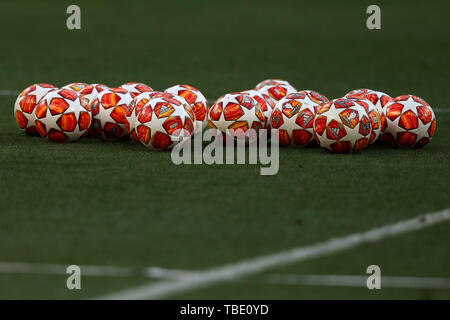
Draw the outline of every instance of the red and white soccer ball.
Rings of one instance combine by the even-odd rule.
[[[167,100],[168,102],[172,102],[176,105],[188,105],[192,112],[193,114],[193,111],[186,99],[180,96],[176,95],[166,92],[155,91],[149,93],[150,98],[163,98]],[[195,127],[195,123],[194,121],[194,125]],[[195,113],[194,116],[195,118]]]
[[[194,128],[195,130],[196,121],[195,114],[189,103],[186,100],[186,99],[180,96],[176,95],[166,92],[155,91],[150,93],[149,94],[149,95],[151,99],[156,98],[162,98],[166,100],[167,102],[172,103],[177,106],[181,105],[186,106],[191,110],[190,113],[192,113],[194,118]]]
[[[318,105],[320,106],[324,104],[329,101],[329,99],[320,93],[316,91],[312,90],[303,90],[298,92],[299,94],[303,94],[307,95],[302,99],[306,102],[312,104]],[[319,108],[315,107],[315,111],[319,110],[317,109]]]
[[[359,89],[356,89],[349,92],[343,97],[348,98],[363,98],[365,94],[369,93],[370,92],[374,90],[363,88]]]
[[[117,88],[122,88],[126,90],[131,94],[133,98],[140,94],[144,92],[149,92],[154,91],[151,87],[147,85],[142,83],[133,82],[130,82],[123,84]]]
[[[14,116],[17,124],[20,129],[31,135],[37,133],[35,125],[35,109],[37,105],[44,96],[49,92],[57,89],[56,87],[50,84],[42,83],[34,84],[28,87],[21,92],[15,102],[14,109]]]
[[[269,97],[275,103],[283,98],[289,94],[297,92],[297,89],[287,81],[278,79],[269,79],[261,82],[256,85],[255,89],[261,92],[265,97]]]
[[[139,113],[147,102],[151,99],[151,94],[155,92],[143,92],[134,98],[129,105],[125,117],[125,126],[126,130],[130,135],[133,140],[137,142],[140,142],[136,132],[135,127],[136,118]]]
[[[105,90],[111,89],[107,86],[102,84],[91,84],[83,88],[78,92],[80,96],[86,99],[88,104],[90,105],[94,99],[98,96],[98,94]],[[95,136],[92,126],[89,129],[89,136]]]
[[[381,135],[385,129],[386,125],[386,120],[384,110],[384,106],[392,100],[392,97],[391,97],[385,93],[372,90],[362,95],[362,97],[371,101],[375,106],[380,118],[381,124]]]
[[[128,135],[125,126],[125,117],[129,105],[133,99],[131,93],[122,88],[112,88],[114,89],[105,90],[98,94],[96,98],[92,101],[90,106],[92,111],[93,119],[92,130],[96,136],[100,137],[106,140],[117,140]]]
[[[403,95],[393,99],[385,105],[384,110],[386,117],[386,128],[383,134],[383,140],[394,146],[407,147],[421,147],[427,144],[432,138],[436,129],[436,118],[432,108],[427,102],[420,98],[412,95]]]
[[[37,130],[41,136],[46,138],[54,142],[68,142],[78,140],[86,134],[91,122],[91,112],[88,104],[75,91],[68,89],[59,89],[50,92],[43,98],[37,106],[35,111],[36,119],[35,123]]]
[[[273,102],[270,98],[266,97],[260,92],[256,90],[245,90],[247,91],[243,91],[240,93],[247,94],[254,99],[259,105],[260,109],[264,116],[264,128],[266,128],[269,126],[270,116],[272,114],[274,107],[275,109],[275,105]]]
[[[281,85],[294,88],[288,81],[280,79],[268,79],[258,83],[255,87],[256,90],[259,90],[267,86],[274,86]]]
[[[315,106],[321,106],[316,103],[310,103],[305,101],[306,93],[297,93],[291,94],[279,101],[272,112],[270,120],[270,128],[278,130],[278,136],[281,145],[288,146],[305,146],[314,141],[314,128]]]
[[[368,99],[364,98],[350,98],[350,100],[352,100],[363,107],[366,111],[372,126],[372,132],[369,141],[369,145],[372,144],[379,139],[381,135],[382,123],[381,118],[377,109],[373,103]]]
[[[188,141],[194,132],[194,127],[195,117],[192,109],[187,102],[183,103],[170,97],[163,97],[151,98],[143,107],[136,118],[135,126],[138,139],[145,147],[156,150],[165,150],[170,149],[179,143],[184,143]]]
[[[372,131],[371,124],[365,109],[354,101],[350,99],[341,98],[329,102],[323,105],[317,112],[314,122],[314,133],[317,141],[322,148],[335,153],[349,153],[359,151],[368,145]]]
[[[313,106],[314,108],[314,112],[316,113],[324,103],[329,102],[324,100],[327,99],[318,93],[314,91],[308,90],[305,90],[289,94],[284,98],[293,99],[303,104],[308,104]],[[315,99],[316,94],[321,96],[321,98],[319,99]],[[314,92],[314,96],[310,93]]]
[[[80,82],[75,82],[66,85],[61,88],[64,89],[69,89],[73,90],[78,93],[84,88],[90,85]]]
[[[182,84],[180,85],[176,85],[166,89],[164,92],[170,93],[174,95],[179,96],[183,98],[188,102],[192,109],[195,115],[196,119],[196,132],[199,132],[207,127],[208,124],[207,119],[207,115],[209,107],[208,102],[204,95],[200,91],[194,87],[189,85]]]
[[[109,87],[103,84],[90,84],[79,91],[80,96],[82,96],[87,99],[87,100],[89,104],[96,98],[98,94],[105,90],[111,89]]]
[[[256,100],[247,94],[239,93],[229,93],[219,98],[210,109],[208,115],[208,121],[210,126],[219,130],[223,133],[237,140],[243,140],[247,141],[256,139],[256,132],[263,128],[265,124],[265,119]],[[248,132],[251,128],[255,132]]]

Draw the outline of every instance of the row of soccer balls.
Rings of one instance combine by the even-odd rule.
[[[130,135],[132,139],[154,149],[168,149],[180,141],[180,135],[185,138],[209,126],[239,139],[235,132],[246,132],[250,129],[258,130],[262,128],[277,129],[279,140],[282,145],[304,146],[317,141],[321,147],[334,152],[355,152],[371,144],[381,137],[390,144],[407,147],[422,146],[429,142],[435,131],[436,122],[433,110],[423,99],[410,95],[404,95],[393,99],[384,93],[366,89],[353,90],[344,97],[330,101],[320,93],[310,90],[299,91],[286,81],[277,79],[261,81],[253,90],[227,94],[221,97],[209,108],[207,100],[196,88],[186,85],[177,85],[160,92],[142,83],[128,83],[114,89],[98,84],[73,83],[59,89],[47,84],[37,84],[24,89],[15,102],[15,116],[18,126],[30,134],[37,132],[42,136],[56,142],[73,141],[87,135],[95,135],[107,140],[115,140]]]
[[[193,134],[194,129],[201,130],[206,122],[206,115],[209,108],[207,100],[200,91],[193,87],[186,85],[177,85],[167,89],[163,92],[156,91],[146,84],[133,82],[124,84],[118,87],[110,88],[102,84],[71,83],[61,88],[42,83],[29,86],[19,94],[14,107],[14,115],[19,128],[32,135],[37,133],[53,142],[66,142],[75,141],[87,136],[96,136],[108,140],[117,140],[131,136],[133,140],[138,141],[151,148],[160,149],[167,149],[173,146],[178,135],[189,136]],[[138,128],[134,127],[141,110],[143,111],[139,119],[142,123]]]
[[[299,91],[286,81],[277,79],[270,79],[257,84],[254,90],[228,94],[218,99],[210,109],[208,117],[210,126],[218,129],[223,132],[227,129],[243,129],[263,127],[277,129],[280,144],[287,146],[304,146],[317,143],[323,148],[331,152],[342,153],[356,152],[374,143],[382,137],[384,141],[394,146],[409,147],[421,147],[428,143],[434,135],[436,128],[436,118],[431,106],[421,98],[411,95],[403,95],[393,98],[382,92],[366,89],[359,89],[351,91],[344,96],[330,101],[323,95],[315,91],[309,90]],[[256,109],[252,107],[251,98],[256,101]]]

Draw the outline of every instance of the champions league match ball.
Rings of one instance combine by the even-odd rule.
[[[428,143],[432,138],[436,129],[436,118],[432,108],[427,102],[417,96],[409,95],[403,95],[393,99],[385,105],[384,110],[386,117],[386,128],[383,134],[383,140],[393,146],[406,147],[406,148],[415,147],[422,147]]]
[[[287,81],[278,79],[268,79],[270,80],[265,80],[259,83],[255,86],[255,90],[259,91],[266,97],[271,98],[274,104],[289,94],[297,92],[297,89]]]
[[[114,88],[105,90],[98,94],[96,98],[91,103],[90,107],[91,107],[93,119],[92,130],[95,135],[105,140],[117,140],[128,135],[125,126],[125,117],[129,105],[133,99],[133,95],[125,89],[121,88]]]
[[[259,105],[254,98],[247,94],[241,93],[229,93],[219,98],[210,109],[208,116],[208,122],[211,127],[219,130],[228,136],[236,140],[245,140],[246,142],[257,138],[253,136],[254,132],[247,138],[249,129],[257,131],[264,128],[265,122],[264,116],[260,109]]]
[[[35,111],[36,119],[35,123],[37,130],[42,137],[54,142],[68,142],[78,140],[86,134],[91,122],[91,111],[85,99],[79,96],[74,90],[68,89],[59,89],[50,92],[40,101]]]
[[[307,98],[305,93],[298,92],[289,95],[279,101],[272,112],[270,120],[270,128],[278,130],[278,136],[281,145],[288,146],[305,146],[314,141],[314,127],[315,107],[320,108],[320,105],[311,101]]]
[[[135,128],[139,141],[147,148],[155,150],[167,150],[172,148],[179,143],[183,143],[189,140],[194,132],[194,128],[195,116],[191,108],[186,101],[183,103],[179,100],[175,99],[169,94],[152,98],[143,106],[136,119],[135,124]]]
[[[343,97],[345,98],[363,98],[364,95],[372,91],[373,90],[369,89],[362,88],[360,89],[356,89],[349,92]]]
[[[69,89],[73,90],[78,93],[84,88],[90,85],[80,82],[75,82],[66,85],[61,88],[64,89]]]
[[[144,92],[149,92],[154,91],[151,87],[147,85],[142,83],[132,82],[128,82],[118,87],[126,90],[131,94],[132,98],[133,98]]]
[[[207,115],[209,108],[208,102],[204,95],[196,88],[192,86],[184,84],[180,84],[182,85],[177,85],[167,88],[164,92],[170,93],[176,96],[180,96],[186,100],[192,109],[195,115],[196,119],[196,132],[199,132],[207,127],[208,124]]]
[[[275,107],[275,105],[271,99],[267,97],[263,97],[265,96],[260,92],[256,90],[245,90],[247,91],[243,91],[240,93],[247,94],[255,100],[259,105],[261,112],[263,113],[264,119],[265,125],[264,123],[264,128],[267,128],[269,124],[270,119],[270,115],[271,115]]]
[[[324,104],[329,101],[329,99],[320,93],[316,91],[310,90],[303,90],[298,92],[299,94],[303,94],[306,96],[301,98],[307,103],[308,103],[320,106],[319,107],[315,107],[315,111],[316,111]]]
[[[134,98],[129,105],[125,117],[125,126],[126,130],[130,135],[133,140],[137,142],[140,142],[136,132],[135,127],[136,118],[139,113],[143,107],[151,98],[152,92],[143,92]]]
[[[371,123],[372,128],[372,132],[369,141],[369,145],[374,143],[374,142],[378,140],[381,134],[382,125],[381,118],[377,109],[373,103],[369,100],[365,98],[351,98],[349,99],[354,101],[365,109]]]
[[[83,88],[78,92],[80,96],[86,99],[88,104],[90,105],[94,99],[98,96],[98,94],[105,90],[108,90],[109,88],[108,86],[101,84],[91,84]],[[89,129],[89,136],[94,137],[95,135],[92,126]],[[94,123],[92,121],[91,125]]]
[[[359,151],[368,145],[372,130],[371,124],[369,118],[365,109],[355,101],[350,99],[341,98],[329,102],[323,105],[317,112],[314,122],[314,132],[316,139],[320,146],[328,151],[336,153],[349,153]]]
[[[381,124],[381,129],[380,127],[381,134],[383,133],[386,127],[386,119],[385,115],[384,108],[388,102],[389,103],[392,99],[393,98],[383,92],[375,91],[372,90],[367,93],[362,96],[362,97],[371,101],[374,105],[375,106],[380,118]]]
[[[91,84],[83,88],[78,92],[82,97],[86,98],[89,104],[96,98],[98,94],[105,90],[111,89],[109,87],[103,84]]]
[[[28,87],[21,92],[17,98],[14,105],[14,116],[17,124],[19,128],[25,132],[30,135],[37,134],[37,131],[35,125],[35,109],[38,104],[41,100],[47,93],[58,89],[51,84],[41,83],[38,84],[34,84]]]

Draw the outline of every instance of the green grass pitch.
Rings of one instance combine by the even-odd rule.
[[[171,268],[193,270],[210,268],[354,233],[450,207],[450,91],[447,86],[450,76],[449,1],[378,1],[382,14],[382,30],[371,31],[366,28],[366,8],[372,1],[174,1],[169,4],[163,1],[78,1],[82,11],[82,30],[69,32],[66,27],[66,9],[71,1],[7,1],[1,3],[0,90],[20,90],[33,83],[46,82],[61,86],[74,80],[116,86],[129,81],[142,81],[160,90],[180,82],[196,85],[211,101],[227,92],[244,90],[267,78],[284,78],[300,89],[315,89],[329,98],[339,97],[353,89],[364,87],[380,90],[394,96],[409,93],[422,97],[437,109],[437,131],[430,144],[420,150],[404,150],[378,145],[354,155],[331,155],[318,148],[280,149],[280,172],[274,176],[260,176],[257,165],[172,165],[169,152],[152,152],[132,142],[109,142],[93,139],[67,144],[54,144],[37,137],[27,137],[17,129],[13,116],[14,96],[0,95],[0,262],[13,262]],[[390,288],[369,291],[365,288],[285,285],[266,282],[268,274],[323,274],[364,275],[368,265],[379,264],[383,275],[450,278],[449,236],[450,226],[448,222],[424,230],[244,278],[174,295],[168,298],[258,298],[291,299],[363,298],[450,299],[450,289]],[[66,290],[66,276],[0,272],[0,299],[31,298],[93,298],[150,282],[144,277],[82,277],[82,290]]]

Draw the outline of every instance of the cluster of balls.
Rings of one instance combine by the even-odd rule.
[[[429,142],[436,130],[436,118],[431,106],[421,98],[411,95],[403,95],[393,98],[382,92],[366,89],[353,90],[340,98],[329,100],[323,95],[313,90],[298,90],[287,81],[276,79],[261,81],[253,90],[227,94],[219,98],[211,107],[208,114],[208,122],[210,126],[238,139],[233,132],[239,129],[244,132],[252,128],[256,130],[264,128],[277,130],[279,142],[284,146],[304,146],[318,144],[327,151],[338,153],[349,153],[361,150],[381,139],[394,146],[407,147],[421,147]]]
[[[153,90],[149,85],[133,82],[113,88],[100,84],[72,83],[60,88],[47,84],[42,83],[29,86],[19,94],[14,107],[14,115],[19,128],[31,135],[37,134],[54,142],[64,142],[75,141],[88,136],[94,136],[107,140],[115,140],[131,138],[149,148],[162,150],[169,149],[178,143],[185,141],[195,133],[207,127],[207,113],[209,108],[207,100],[199,90],[189,85],[175,85],[162,92]]]
[[[259,82],[254,89],[222,95],[210,108],[204,95],[197,89],[188,85],[176,85],[163,91],[156,91],[146,84],[132,82],[113,88],[100,84],[72,83],[61,88],[42,83],[30,86],[21,92],[14,106],[15,118],[19,128],[30,134],[38,133],[43,137],[55,142],[75,141],[86,136],[95,136],[107,140],[132,139],[151,149],[163,150],[171,148],[178,143],[186,141],[195,133],[200,132],[208,126],[236,139],[248,139],[247,133],[264,129],[275,129],[281,146],[304,146],[316,144],[331,152],[342,153],[355,152],[365,148],[380,139],[394,146],[409,147],[421,147],[428,143],[436,131],[436,117],[430,105],[421,98],[411,95],[403,95],[393,98],[382,92],[366,89],[353,90],[342,97],[330,101],[324,95],[312,90],[298,90],[287,81],[275,79]]]

